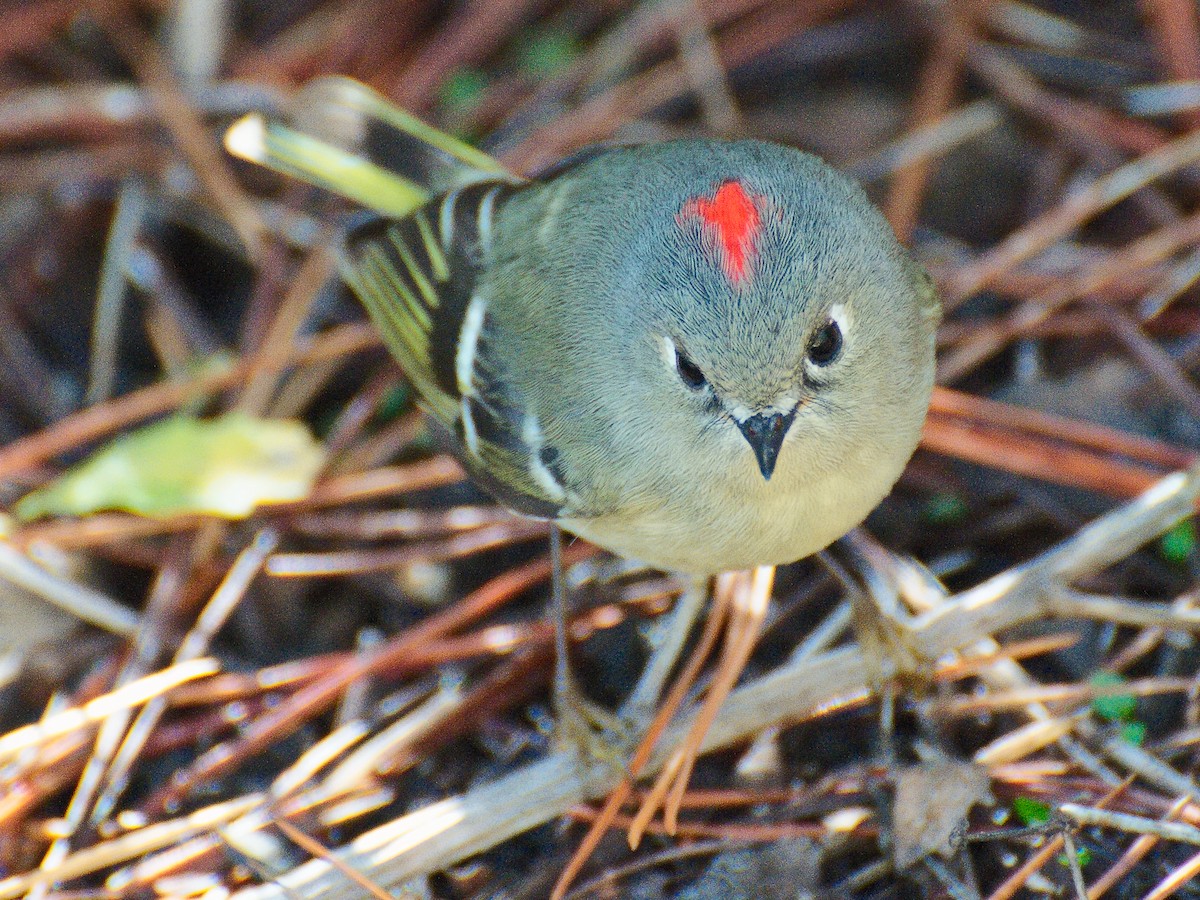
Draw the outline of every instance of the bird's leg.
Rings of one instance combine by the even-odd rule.
[[[570,666],[566,582],[562,559],[562,531],[552,522],[550,533],[553,617],[555,624],[555,668],[553,700],[560,745],[599,762],[611,762],[621,757],[630,742],[640,737],[654,716],[664,687],[672,672],[689,635],[709,596],[708,578],[693,578],[666,620],[657,624],[651,638],[651,655],[636,685],[615,715],[588,700],[577,683]]]
[[[562,531],[556,523],[550,523],[550,551],[552,571],[552,598],[555,629],[555,671],[553,689],[553,699],[558,741],[563,748],[600,761],[612,758],[618,749],[613,745],[626,739],[619,717],[589,701],[578,684],[571,669],[569,656],[568,615],[562,548]],[[616,733],[615,737],[606,739],[605,732]]]
[[[877,688],[897,680],[928,683],[934,662],[923,658],[916,644],[911,616],[902,597],[921,586],[922,579],[913,562],[892,553],[860,529],[855,529],[822,554],[822,560],[845,586],[852,610],[852,623],[865,657],[873,686]]]
[[[555,668],[554,697],[556,705],[563,706],[566,699],[579,696],[580,692],[570,670],[568,628],[568,611],[566,599],[565,578],[562,556],[562,534],[558,524],[551,522],[549,540],[552,572],[552,596],[555,630]],[[560,719],[565,710],[559,708]]]
[[[657,624],[651,641],[652,653],[638,682],[621,707],[619,717],[630,724],[634,733],[640,733],[653,716],[664,686],[709,595],[708,578],[693,578],[679,599],[668,620]]]
[[[928,583],[933,579],[912,561],[889,551],[860,529],[855,529],[821,554],[822,561],[843,584],[850,604],[853,627],[863,654],[870,686],[880,700],[879,747],[885,762],[892,763],[896,752],[894,715],[898,693],[923,695],[929,691],[935,662],[921,654],[905,599],[912,601],[939,589]]]

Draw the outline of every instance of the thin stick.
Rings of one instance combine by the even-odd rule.
[[[757,642],[766,614],[774,580],[775,568],[770,566],[756,568],[750,578],[747,590],[736,595],[733,608],[734,617],[728,629],[726,648],[716,674],[706,696],[705,701],[684,742],[677,752],[683,762],[664,806],[664,821],[669,834],[678,828],[678,812],[704,738],[737,680],[742,673]]]
[[[634,781],[646,767],[662,735],[697,678],[700,670],[714,646],[728,615],[731,599],[728,592],[718,592],[706,621],[704,630],[684,669],[677,678],[629,763],[628,773],[613,789],[555,884],[550,900],[561,900],[599,843],[604,834],[618,818],[619,810],[632,793]],[[643,821],[640,813],[629,825],[628,838],[631,846],[635,849],[654,813],[652,809]]]

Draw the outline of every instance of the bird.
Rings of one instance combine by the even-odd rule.
[[[789,563],[818,552],[859,524],[892,488],[918,444],[934,381],[934,341],[942,307],[932,281],[857,184],[809,152],[766,141],[689,138],[647,144],[591,146],[532,178],[516,177],[482,153],[443,135],[438,147],[453,160],[445,188],[429,190],[395,173],[398,146],[429,141],[430,129],[355,82],[326,79],[311,94],[341,104],[336,141],[358,152],[373,146],[382,166],[328,146],[315,153],[310,138],[254,118],[233,126],[225,144],[239,155],[340,192],[372,209],[345,229],[339,247],[340,276],[362,303],[447,444],[476,481],[512,511],[552,522],[552,555],[560,560],[559,527],[621,556],[700,581],[717,572]],[[558,577],[560,685],[566,683],[561,581]],[[698,591],[672,626],[686,632],[699,606]]]
[[[927,275],[897,243],[886,223],[856,185],[813,156],[766,142],[693,139],[599,150],[543,178],[519,182],[490,178],[444,193],[403,219],[377,215],[347,231],[340,268],[468,471],[503,503],[520,513],[550,520],[612,552],[670,571],[701,574],[792,562],[822,549],[860,522],[894,485],[917,444],[933,384],[934,331],[941,307]]]

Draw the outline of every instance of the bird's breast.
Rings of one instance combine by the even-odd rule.
[[[860,522],[892,487],[909,455],[898,451],[893,458],[854,460],[827,468],[808,465],[801,455],[787,459],[797,448],[789,445],[773,478],[763,479],[748,448],[734,460],[717,453],[684,466],[676,459],[677,478],[669,478],[642,492],[632,485],[625,497],[602,516],[563,519],[563,527],[611,551],[667,570],[701,574],[791,562],[819,551]]]

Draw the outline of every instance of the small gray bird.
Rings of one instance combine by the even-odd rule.
[[[860,522],[894,484],[917,444],[932,390],[939,301],[926,274],[897,243],[888,225],[855,184],[806,152],[758,141],[685,140],[637,147],[593,148],[533,180],[517,179],[481,152],[433,130],[354,81],[324,78],[307,88],[298,108],[314,114],[300,132],[250,116],[231,128],[225,143],[233,153],[341,193],[377,212],[348,231],[341,250],[341,271],[461,460],[476,480],[516,512],[544,518],[623,556],[694,576],[641,680],[622,709],[624,718],[645,721],[706,593],[701,575],[794,561],[822,549]],[[588,715],[568,674],[561,577],[556,577],[557,698],[568,738],[585,747]],[[411,170],[431,144],[450,159],[450,189],[435,196],[391,168]],[[552,556],[558,562],[558,530],[552,529]]]
[[[756,141],[685,140],[596,151],[538,180],[486,179],[445,194],[403,219],[377,217],[347,234],[342,270],[437,421],[453,434],[459,457],[474,477],[513,510],[548,519],[616,553],[671,570],[702,574],[793,561],[823,548],[860,522],[892,487],[918,442],[933,383],[934,333],[941,309],[929,279],[903,249],[858,187],[816,158],[793,149]]]

